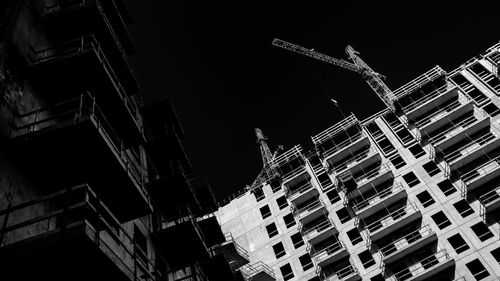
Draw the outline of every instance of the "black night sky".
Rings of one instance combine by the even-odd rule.
[[[253,127],[260,127],[269,138],[272,151],[280,143],[287,149],[295,144],[310,145],[310,137],[334,124],[341,116],[328,98],[335,98],[345,112],[353,111],[361,120],[381,110],[383,105],[359,75],[322,62],[313,60],[272,46],[271,41],[275,37],[307,47],[334,57],[347,59],[344,49],[347,44],[352,45],[372,68],[388,77],[387,84],[393,90],[438,64],[448,72],[499,41],[499,18],[497,7],[454,3],[438,6],[416,1],[399,1],[399,5],[379,4],[372,0],[369,5],[359,1],[331,6],[334,1],[314,2],[270,1],[261,4],[257,1],[233,1],[226,3],[219,1],[183,1],[142,0],[128,2],[136,22],[130,29],[138,51],[131,59],[145,95],[166,90],[172,92],[173,102],[187,134],[186,149],[196,170],[207,174],[217,197],[223,197],[251,183],[262,167],[261,158],[255,139]]]

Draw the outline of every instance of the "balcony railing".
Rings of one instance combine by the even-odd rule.
[[[492,190],[487,192],[479,197],[479,200],[481,204],[480,213],[484,219],[487,214],[487,213],[491,212],[499,208],[500,206],[500,186],[497,186],[496,188]]]
[[[253,280],[257,281],[264,280],[276,280],[276,277],[273,269],[266,264],[260,261],[253,264],[244,266],[240,269],[244,276],[246,276],[247,280]],[[260,278],[256,278],[262,274],[265,277]]]
[[[435,232],[428,226],[430,225],[426,225],[421,228],[410,233],[396,240],[391,242],[387,245],[379,249],[385,265],[386,264],[397,261],[405,255],[409,254],[418,248],[422,248],[430,242],[438,240]]]
[[[318,275],[321,276],[323,281],[334,281],[355,280],[360,280],[361,278],[359,274],[359,272],[356,267],[355,267],[350,264],[347,265],[339,270],[337,270],[331,274],[327,275],[326,271],[321,269],[322,268],[318,267],[317,272]]]
[[[344,181],[348,181],[351,177],[357,184],[358,188],[368,183],[372,180],[378,176],[386,173],[392,171],[387,163],[383,164],[379,165],[381,166],[376,166],[360,173],[358,173],[355,175],[350,174],[352,173],[346,172],[343,174],[339,175],[339,179],[344,182]]]
[[[374,194],[367,198],[363,198],[362,200],[356,200],[352,206],[353,211],[359,216],[361,212],[362,213],[373,207],[378,204],[383,202],[386,203],[385,200],[389,197],[393,195],[398,194],[401,192],[405,193],[405,189],[403,188],[402,183],[398,183],[389,188],[384,189],[380,191],[376,190],[375,194]]]
[[[384,236],[380,234],[385,230],[385,235],[389,234],[389,232],[396,230],[405,225],[402,223],[409,221],[405,218],[414,217],[411,215],[417,214],[421,215],[419,210],[416,207],[415,203],[411,203],[397,209],[389,211],[389,213],[385,215],[381,218],[367,225],[366,228],[371,239],[372,240],[376,240],[382,236]]]
[[[297,167],[296,167],[292,170],[286,173],[281,175],[282,177],[283,182],[285,182],[289,181],[295,177],[299,175],[307,172],[305,164],[302,165]]]
[[[484,146],[484,145],[497,138],[492,132],[489,131],[479,136],[467,137],[470,141],[451,151],[444,152],[440,150],[439,154],[443,155],[444,160],[448,162],[451,165],[458,160],[463,157],[468,155]]]
[[[93,35],[86,35],[81,37],[61,44],[54,47],[33,51],[32,49],[31,59],[34,64],[41,64],[43,63],[90,52],[93,52],[106,71],[115,87],[120,98],[123,102],[122,103],[130,114],[134,119],[141,131],[142,131],[142,124],[138,107],[135,101],[128,95],[104,53],[101,46]]]
[[[138,159],[135,159],[125,148],[123,141],[118,137],[113,128],[104,115],[96,103],[95,98],[87,93],[79,97],[54,105],[40,109],[18,116],[17,123],[22,125],[18,126],[12,134],[13,137],[30,134],[66,122],[83,118],[89,118],[94,122],[116,156],[133,181],[143,192],[146,196],[148,194],[144,187],[145,174],[143,169],[139,163]]]
[[[454,260],[444,249],[440,251],[425,258],[420,260],[418,263],[411,266],[409,268],[396,273],[390,279],[396,281],[403,280],[414,280],[418,278],[428,278],[448,268],[452,265]]]
[[[324,266],[326,262],[327,264],[331,263],[343,257],[344,256],[348,255],[348,253],[344,244],[341,240],[338,240],[333,243],[325,248],[319,251],[315,252],[313,247],[311,250],[311,253],[309,254],[313,255],[317,265],[322,266]]]
[[[302,220],[306,217],[312,214],[313,212],[322,208],[326,208],[326,207],[320,198],[306,205],[299,208],[293,208],[293,212],[296,217],[300,220]]]
[[[443,85],[418,100],[413,102],[407,106],[403,107],[403,111],[408,115],[421,106],[435,99],[444,93],[448,91],[447,85]]]
[[[373,147],[369,147],[371,148],[361,150],[361,151],[355,153],[350,157],[349,158],[342,161],[343,162],[333,164],[333,170],[335,173],[339,173],[345,170],[346,169],[350,168],[357,164],[363,160],[368,158],[378,153],[378,150]]]
[[[416,78],[404,85],[400,87],[393,92],[395,96],[399,99],[417,90],[426,84],[435,80],[443,75],[447,73],[440,67],[435,65],[435,67]]]
[[[331,147],[323,151],[322,150],[322,155],[325,160],[327,160],[335,155],[339,152],[345,149],[357,141],[367,136],[364,132],[365,131],[360,131],[351,136],[349,136],[344,140],[338,143],[333,143]]]
[[[14,248],[25,251],[19,247],[34,247],[30,244],[21,244],[25,241],[39,241],[45,244],[51,236],[58,236],[73,229],[95,244],[95,249],[107,249],[102,251],[106,254],[110,261],[115,263],[116,267],[132,278],[141,278],[141,280],[156,280],[156,268],[145,252],[135,243],[135,239],[123,228],[119,222],[88,185],[84,184],[54,193],[44,197],[19,204],[0,211],[0,217],[3,217],[5,227],[0,230],[0,235],[3,239],[0,243],[0,257],[4,248]],[[51,247],[70,247],[74,245],[68,242],[71,238],[69,235],[66,239],[60,240],[62,244],[52,244]],[[89,256],[86,264],[91,264],[97,262],[93,257]],[[75,239],[75,246],[79,246],[83,242],[79,239]],[[85,254],[78,251],[75,256]],[[78,231],[80,226],[85,228]],[[72,257],[59,257],[63,259]],[[36,251],[36,247],[31,249]],[[86,251],[85,247],[81,251]]]
[[[421,128],[425,127],[431,123],[442,118],[459,107],[470,102],[470,99],[463,95],[459,95],[458,99],[456,99],[435,111],[431,113],[426,114],[425,117],[421,118],[414,122],[415,126],[419,128]]]
[[[317,237],[318,237],[323,233],[328,230],[332,230],[332,235],[334,230],[335,232],[335,225],[333,221],[332,220],[328,218],[328,219],[323,221],[316,225],[312,227],[310,227],[305,230],[301,227],[301,233],[303,237],[307,240],[311,242],[313,240]]]
[[[460,174],[460,176],[462,183],[460,186],[463,195],[465,195],[467,192],[476,188],[487,181],[498,175],[500,171],[499,166],[500,168],[500,155],[492,158],[471,170],[464,173]]]
[[[435,147],[437,147],[446,140],[452,139],[455,136],[468,129],[473,125],[478,123],[478,122],[490,118],[482,109],[473,108],[472,115],[465,115],[454,121],[449,120],[452,125],[445,129],[441,130],[436,134],[423,134],[431,144]]]
[[[222,244],[226,245],[229,244],[233,246],[236,251],[237,255],[238,255],[245,260],[245,264],[246,262],[247,264],[250,259],[250,257],[247,250],[237,243],[236,242],[232,234],[233,233],[228,232],[224,234],[226,242]]]

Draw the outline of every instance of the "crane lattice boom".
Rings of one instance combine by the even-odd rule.
[[[353,63],[348,62],[342,59],[334,58],[307,48],[297,45],[278,39],[273,39],[272,45],[319,60],[335,65],[354,72],[360,73],[365,80],[372,89],[392,111],[394,108],[394,104],[395,96],[383,81],[384,77],[371,69],[358,55],[359,53],[350,46],[346,46],[346,52]]]

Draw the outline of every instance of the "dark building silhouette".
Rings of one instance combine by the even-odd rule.
[[[214,214],[217,205],[207,179],[194,171],[183,147],[184,132],[167,94],[144,95],[126,58],[136,50],[126,27],[134,21],[123,0],[41,0],[9,1],[0,1],[0,125],[1,137],[0,162],[0,280],[245,280],[237,268],[249,261],[247,255],[234,241],[230,233],[223,233]]]

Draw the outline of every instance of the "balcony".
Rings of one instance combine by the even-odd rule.
[[[296,218],[303,224],[305,224],[309,223],[314,220],[327,213],[326,207],[319,197],[318,199],[311,202],[304,206],[301,206],[297,208],[293,206],[293,213]],[[294,206],[296,205],[291,205]]]
[[[328,218],[319,223],[314,226],[302,231],[302,233],[303,237],[307,240],[310,245],[315,245],[320,242],[325,240],[328,238],[332,237],[338,232],[336,228],[334,223]]]
[[[332,156],[332,154],[337,154],[339,151],[344,149],[357,140],[362,137],[366,137],[366,135],[362,133],[362,129],[359,121],[352,113],[351,115],[334,125],[320,133],[312,137],[312,140],[317,149],[325,160]]]
[[[339,181],[343,183],[343,189],[347,194],[349,198],[353,198],[353,191],[356,190],[356,194],[365,192],[370,189],[379,185],[384,182],[385,182],[394,177],[393,173],[391,169],[387,163],[379,165],[373,165],[364,171],[358,173],[353,175],[346,171],[344,174],[339,175]]]
[[[41,8],[41,12],[44,17],[51,18],[61,25],[71,26],[75,29],[81,29],[88,28],[94,24],[99,20],[103,20],[99,17],[105,16],[106,23],[113,33],[120,45],[122,45],[127,53],[130,54],[135,52],[135,48],[130,35],[126,26],[126,19],[131,17],[127,13],[123,13],[124,9],[121,9],[120,4],[121,0],[102,1],[96,0],[57,0],[48,5],[44,2]],[[59,25],[59,29],[64,28]]]
[[[385,265],[386,266],[400,260],[409,255],[420,249],[424,249],[428,245],[432,243],[437,241],[437,236],[433,230],[427,224],[425,226],[402,237],[380,248],[379,250],[382,256],[382,260]]]
[[[108,114],[109,121],[116,125],[116,131],[124,140],[126,147],[137,145],[145,142],[141,118],[137,105],[124,88],[114,69],[111,65],[100,44],[93,35],[88,35],[61,44],[57,46],[39,50],[32,50],[31,57],[32,65],[30,69],[34,78],[51,93],[46,97],[50,102],[57,103],[79,95],[81,89],[89,90],[101,106]]]
[[[490,64],[492,69],[492,73],[498,77],[500,78],[500,70],[499,72],[500,64],[500,53],[498,50],[494,52],[486,57],[486,59]]]
[[[467,192],[474,190],[489,181],[495,178],[500,175],[500,155],[492,158],[488,156],[482,156],[487,159],[480,165],[460,174],[460,177],[462,182],[460,186],[463,195],[467,194]]]
[[[402,271],[398,272],[391,276],[390,280],[398,281],[402,280],[411,281],[425,280],[434,276],[438,274],[451,267],[456,262],[444,249],[425,258],[418,261],[417,263],[413,264],[408,268]]]
[[[0,260],[3,276],[15,276],[15,280],[66,280],[70,275],[73,280],[156,280],[156,269],[146,253],[134,243],[134,239],[121,225],[110,210],[106,207],[88,185],[79,185],[37,199],[12,206],[0,212],[1,221],[5,223],[5,227],[0,230],[0,235],[3,239],[0,249]]]
[[[488,154],[492,151],[500,147],[500,139],[492,132],[488,129],[478,133],[472,136],[467,136],[467,139],[463,141],[458,145],[459,147],[453,149],[453,151],[447,151],[439,153],[450,166],[450,170],[453,171],[458,169],[472,162],[480,157],[485,154]]]
[[[498,67],[496,70],[497,73],[493,73],[489,70],[484,67],[481,63],[477,62],[471,66],[467,69],[470,73],[485,84],[488,89],[496,95],[500,95],[500,80],[498,76],[497,78],[498,72]],[[495,71],[495,69],[491,70]]]
[[[425,96],[421,99],[413,103],[405,108],[407,118],[409,122],[415,124],[416,127],[421,127],[426,125],[435,116],[439,114],[444,110],[447,110],[453,107],[459,102],[458,97],[458,92],[457,88],[448,89],[448,85],[442,85],[441,87],[433,91],[429,94]]]
[[[444,150],[465,139],[466,137],[474,134],[490,125],[490,117],[481,109],[474,107],[472,103],[471,103],[467,112],[459,117],[453,119],[443,118],[441,122],[445,124],[429,134],[425,133],[421,133],[436,150]]]
[[[310,180],[309,179],[299,183],[298,186],[293,187],[293,190],[291,187],[289,188],[285,186],[286,195],[289,200],[296,205],[299,205],[312,198],[318,195],[319,193],[318,189],[314,186]]]
[[[225,255],[228,260],[231,267],[233,271],[249,263],[250,259],[248,251],[238,244],[234,239],[231,233],[225,233],[225,238],[226,242],[221,245],[221,249],[224,251]]]
[[[170,266],[172,270],[177,270],[201,260],[208,260],[211,256],[205,240],[205,236],[198,223],[196,218],[187,206],[178,209],[178,214],[176,219],[162,222],[153,235],[153,240],[157,248],[167,262]],[[171,253],[177,253],[174,255]]]
[[[393,210],[388,210],[388,214],[385,215],[381,218],[371,223],[366,226],[370,239],[372,242],[377,240],[388,235],[393,232],[421,218],[422,216],[420,210],[416,209],[415,203],[411,203]]]
[[[11,142],[19,158],[25,159],[27,167],[33,172],[33,179],[42,182],[46,182],[47,186],[71,186],[85,181],[90,184],[120,221],[124,222],[150,213],[152,209],[148,192],[144,189],[145,171],[135,150],[125,149],[122,140],[115,134],[113,126],[109,123],[92,96],[84,94],[77,98],[21,115],[15,120],[17,126],[11,133]],[[116,199],[118,193],[120,201]]]
[[[357,281],[362,279],[356,267],[355,267],[350,264],[339,269],[329,270],[319,270],[319,275],[322,276],[322,280],[327,281]]]
[[[310,253],[314,258],[317,265],[322,268],[339,260],[345,257],[350,256],[345,246],[341,240],[337,240],[325,248],[318,251],[316,251],[312,247]]]
[[[240,270],[248,281],[273,281],[277,280],[273,269],[266,264],[262,262],[259,262],[249,265],[242,266]]]
[[[370,146],[370,142],[367,134],[363,131],[359,131],[348,139],[339,144],[335,151],[327,151],[323,154],[329,156],[324,156],[325,162],[330,166],[337,172],[341,171],[347,165],[357,161],[356,157],[363,148]]]
[[[480,207],[480,214],[484,219],[487,215],[492,213],[500,207],[500,186],[497,186],[496,188],[492,190],[487,192],[479,197],[479,200],[481,204]]]
[[[356,215],[359,219],[364,219],[390,205],[402,199],[407,197],[407,194],[401,183],[400,183],[392,186],[392,187],[378,191],[378,190],[374,188],[375,193],[368,197],[369,198],[364,198],[363,195],[356,197],[353,201],[352,208]]]
[[[348,157],[341,160],[341,162],[333,164],[333,168],[332,169],[334,173],[339,174],[347,170],[351,173],[354,174],[372,165],[377,162],[381,161],[380,155],[378,151],[374,146],[369,148],[365,148],[359,151],[352,154]]]

